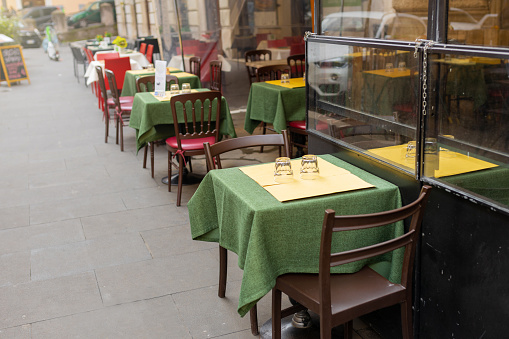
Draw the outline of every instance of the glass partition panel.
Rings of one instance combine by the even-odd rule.
[[[497,0],[471,1],[451,0],[448,16],[449,20],[448,31],[448,39],[450,43],[456,43],[472,45],[493,46],[509,46],[509,2]]]
[[[377,158],[407,172],[415,173],[415,148],[406,156],[408,143],[415,145],[419,103],[419,89],[418,62],[409,50],[341,45],[313,42],[308,42],[306,79],[308,84],[309,96],[308,124],[310,130],[351,148]]]
[[[430,86],[435,89],[431,92],[430,107],[425,134],[423,177],[432,178],[457,187],[459,189],[501,205],[509,205],[509,66],[508,59],[479,57],[456,54],[430,54]]]
[[[320,16],[322,18],[321,25],[321,34],[333,36],[356,37],[413,41],[418,38],[426,39],[427,23],[427,1],[415,1],[411,2],[403,0],[385,0],[373,1],[351,0],[326,0],[321,2],[322,6]]]

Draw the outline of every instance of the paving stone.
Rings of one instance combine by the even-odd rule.
[[[95,216],[82,218],[81,220],[86,238],[91,239],[103,236],[106,236],[118,233],[135,232],[164,228],[170,226],[183,224],[188,222],[188,215],[181,210],[177,208],[174,204],[135,209],[114,213],[104,214]],[[148,239],[144,239],[146,243]]]
[[[17,206],[5,208],[0,208],[0,229],[8,229],[17,227],[26,226],[29,224],[29,205],[24,205],[20,206]]]
[[[153,187],[149,188],[125,191],[121,193],[122,199],[128,209],[133,209],[164,205],[171,203],[173,203],[172,195],[163,187]],[[148,173],[143,173],[144,176]]]
[[[110,307],[90,312],[76,314],[69,316],[36,323],[32,325],[32,339],[77,338],[154,338],[181,339],[192,339],[189,331],[184,325],[171,296],[163,297]]]
[[[49,279],[55,277],[69,275],[87,271],[98,268],[152,259],[140,235],[134,233],[118,234],[110,237],[106,237],[79,242],[58,246],[32,250],[31,255],[31,274],[32,280],[38,280]]]
[[[23,326],[19,326],[11,328],[4,329],[0,329],[0,339],[31,339],[31,325],[21,325]]]
[[[157,297],[178,292],[192,290],[206,286],[216,285],[215,289],[217,294],[218,272],[218,261],[209,255],[208,251],[201,251],[189,254],[178,255],[167,258],[163,258],[99,269],[96,272],[98,283],[105,305],[112,305]]]
[[[96,280],[93,272],[87,272],[82,274],[43,281],[32,282],[10,286],[0,287],[0,300],[2,300],[2,307],[0,307],[0,328],[7,328],[37,322],[80,312],[84,312],[102,308],[102,304]]]
[[[0,255],[0,286],[13,285],[30,281],[30,252],[28,251],[21,252],[11,253]]]

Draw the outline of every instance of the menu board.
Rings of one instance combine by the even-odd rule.
[[[26,80],[30,82],[24,59],[21,48],[21,46],[17,45],[9,46],[0,47],[0,81],[6,81],[10,87],[11,82]]]

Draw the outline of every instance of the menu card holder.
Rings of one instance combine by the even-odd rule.
[[[156,60],[155,63],[155,67],[154,94],[156,96],[163,97],[165,96],[166,80],[166,62],[161,60]]]

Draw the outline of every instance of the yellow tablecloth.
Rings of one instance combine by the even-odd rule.
[[[282,83],[281,80],[276,80],[266,81],[266,83],[275,85],[287,88],[296,88],[305,87],[305,83],[304,78],[291,78],[293,79],[289,79],[289,83]]]
[[[259,165],[244,167],[239,169],[256,182],[281,202],[336,193],[356,190],[373,187],[375,187],[356,176],[347,170],[332,164],[323,159],[319,158],[318,163],[320,174],[315,180],[304,180],[300,179],[300,174],[301,160],[291,160],[292,169],[294,174],[292,182],[284,183],[278,183],[274,181],[274,163],[270,163]]]
[[[477,171],[490,168],[497,167],[498,165],[459,153],[447,150],[448,149],[441,148],[439,155],[439,169],[435,170],[435,178],[445,177],[465,173]],[[399,145],[367,150],[371,153],[395,163],[414,170],[415,168],[415,157],[406,157],[406,150],[407,144]]]
[[[154,97],[160,101],[170,101],[172,97],[173,96],[181,94],[183,94],[184,93],[174,94],[170,94],[169,90],[168,92],[167,90],[165,93],[165,96],[161,97],[162,96],[157,96],[156,97],[155,92],[150,92]],[[191,93],[194,93],[199,92],[195,89],[191,89]]]
[[[392,78],[405,77],[409,77],[410,75],[410,69],[400,70],[396,68],[393,68],[392,71],[387,71],[386,69],[382,69],[369,71],[364,71],[364,73],[371,74],[388,77]]]

